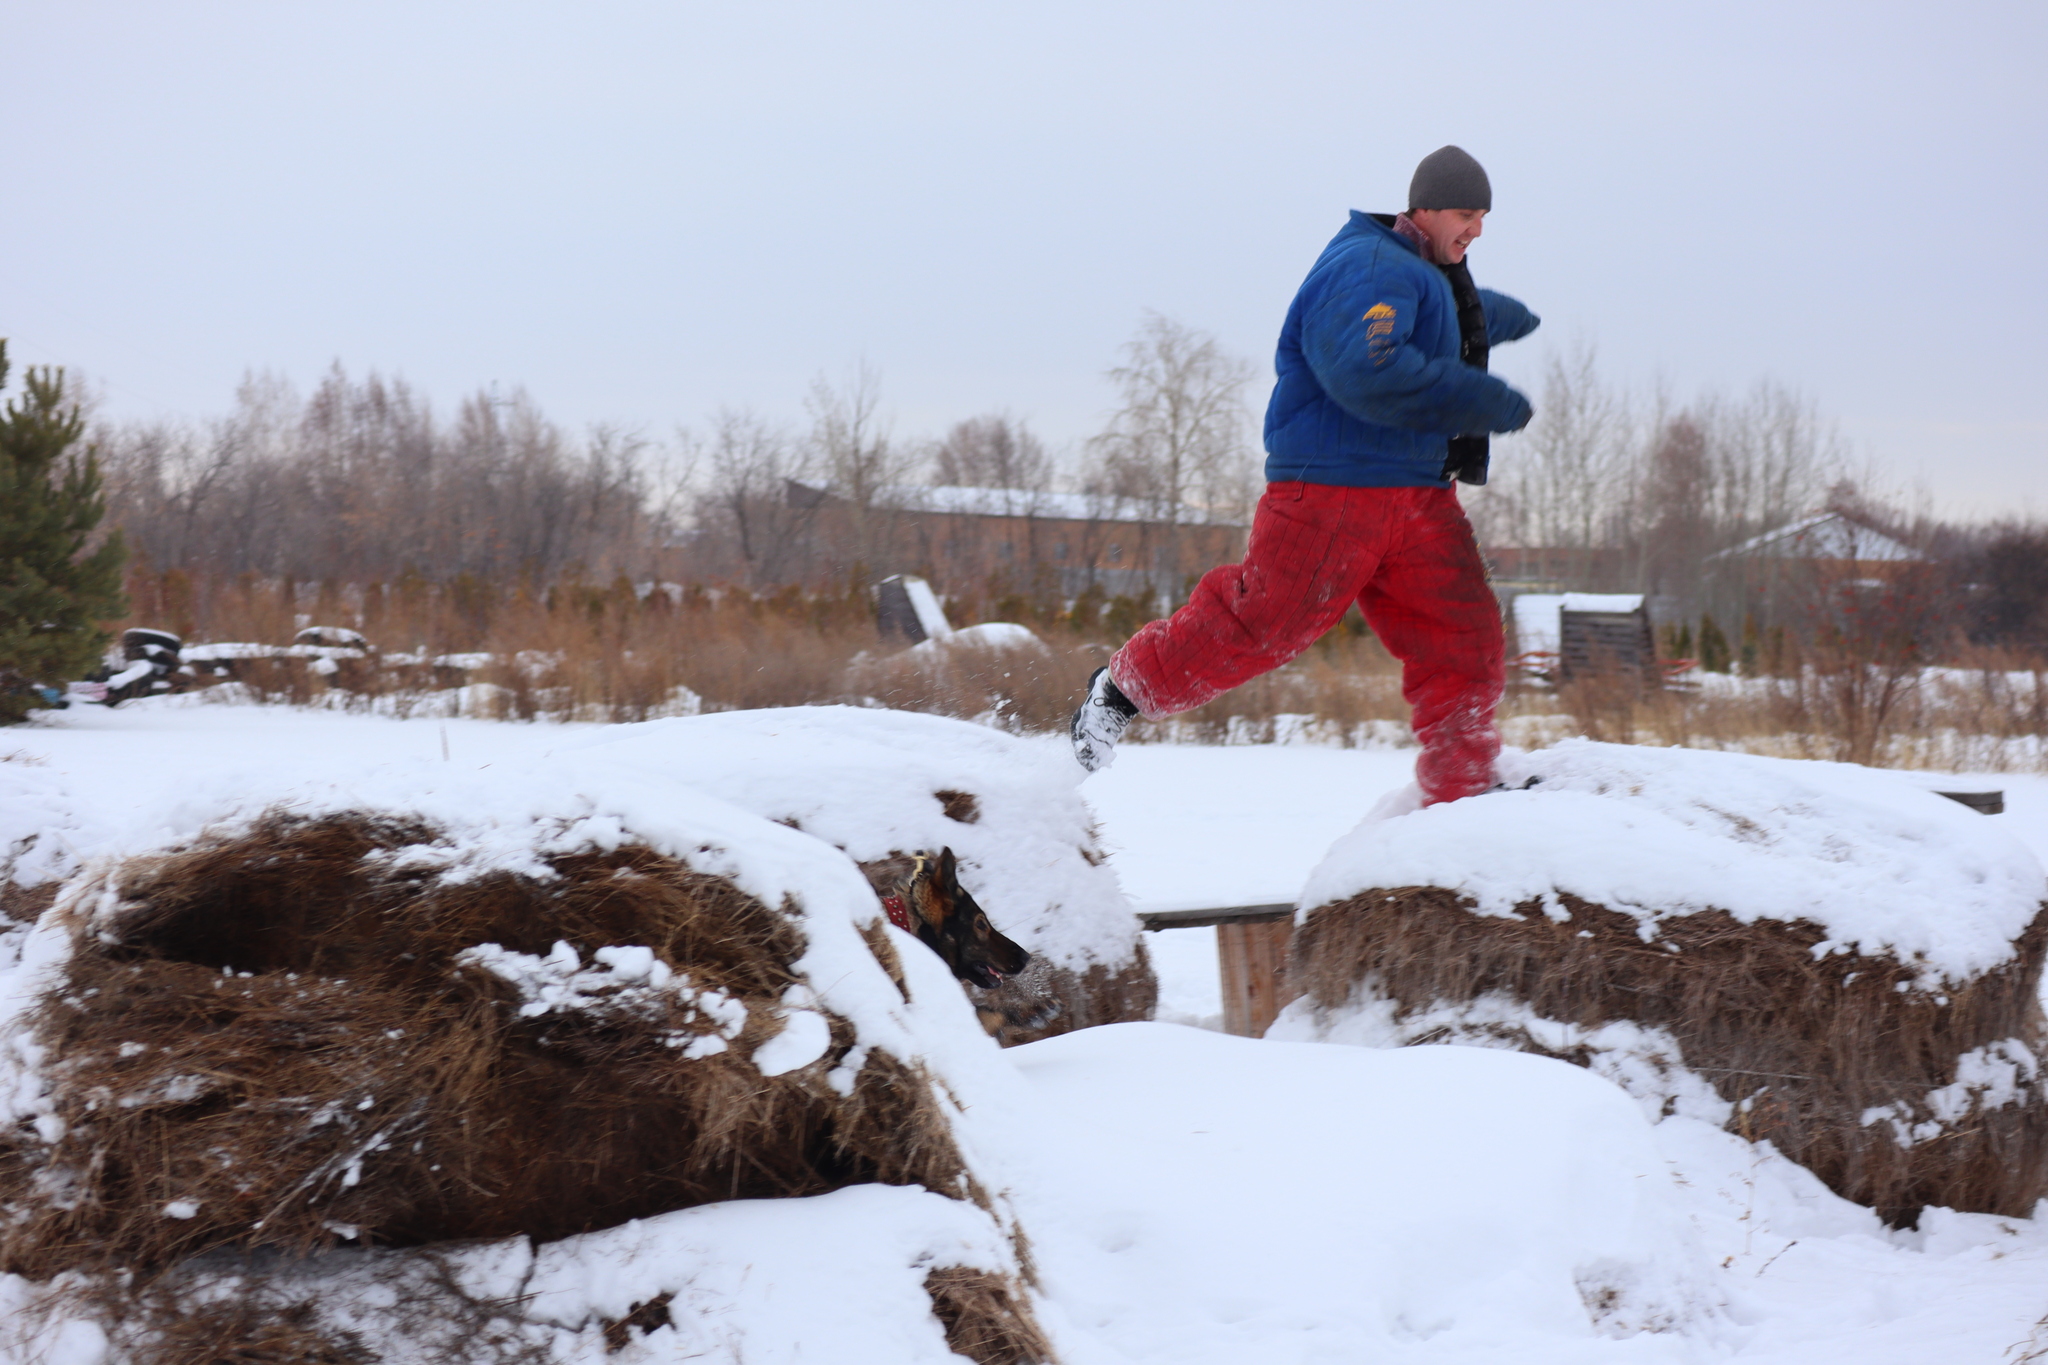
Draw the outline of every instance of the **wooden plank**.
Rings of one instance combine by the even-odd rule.
[[[1297,992],[1289,990],[1285,981],[1285,968],[1293,927],[1291,912],[1288,917],[1219,923],[1217,930],[1225,1033],[1259,1038]]]
[[[1137,914],[1145,928],[1149,930],[1202,927],[1244,922],[1258,922],[1292,918],[1296,911],[1293,903],[1146,911]]]

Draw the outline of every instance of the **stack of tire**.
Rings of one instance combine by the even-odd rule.
[[[182,639],[171,632],[142,628],[123,630],[120,642],[120,669],[114,669],[112,657],[91,681],[104,683],[106,690],[104,701],[110,706],[141,697],[163,694],[178,690],[180,678]]]

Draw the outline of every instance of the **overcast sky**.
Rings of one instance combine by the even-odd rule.
[[[1546,319],[1535,338],[1496,353],[1499,371],[1534,384],[1548,350],[1589,341],[1613,378],[1683,395],[1774,378],[1809,395],[1878,469],[1956,515],[2048,510],[2048,3],[1429,4],[1425,3],[714,3],[198,3],[0,0],[0,330],[17,360],[82,370],[115,417],[200,416],[225,410],[244,372],[271,369],[306,389],[332,363],[402,374],[446,411],[479,385],[523,386],[558,420],[633,424],[658,438],[729,403],[796,418],[810,378],[871,361],[904,436],[1005,407],[1059,445],[1096,431],[1112,396],[1102,374],[1148,308],[1210,331],[1269,375],[1274,337],[1295,286],[1349,209],[1396,210],[1418,157],[1455,141],[1488,166],[1497,205],[1471,258],[1480,282],[1521,297]]]

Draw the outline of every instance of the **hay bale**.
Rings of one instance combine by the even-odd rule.
[[[970,1180],[925,1077],[879,1048],[848,1064],[855,1031],[843,1017],[789,1005],[804,937],[787,914],[643,845],[549,857],[547,876],[503,872],[449,882],[408,865],[406,851],[435,844],[439,831],[391,818],[277,816],[247,834],[117,870],[93,908],[68,916],[72,952],[35,1033],[53,1083],[43,1141],[10,1143],[3,1177],[14,1220],[0,1235],[0,1268],[39,1279],[77,1267],[157,1267],[221,1246],[322,1250],[346,1236],[397,1245],[524,1233],[544,1241],[715,1200],[812,1194],[870,1180],[965,1193]]]
[[[1006,1021],[998,1035],[1005,1047],[1099,1024],[1151,1018],[1158,986],[1142,942],[1142,928],[1109,867],[1064,744],[1015,737],[987,727],[937,716],[850,707],[798,707],[671,719],[611,728],[590,751],[653,770],[687,770],[692,786],[825,841],[858,861],[878,890],[892,886],[911,855],[952,847],[959,859],[961,880],[998,929],[1034,955],[1028,970],[993,992],[962,987],[979,1009]]]
[[[677,1211],[564,1240],[610,1257],[627,1229],[751,1204],[730,1195],[828,1189],[826,1201],[912,1179],[939,1189],[957,1218],[905,1203],[892,1226],[930,1242],[915,1266],[877,1264],[892,1285],[929,1283],[930,1328],[1009,1364],[1006,1342],[1037,1340],[1028,1242],[1004,1191],[1014,1183],[1011,1079],[937,955],[888,926],[854,859],[954,846],[976,896],[1006,928],[1085,978],[1090,967],[1134,969],[1137,928],[1052,748],[969,725],[838,708],[771,714],[753,733],[626,726],[534,744],[392,757],[390,746],[231,750],[164,783],[26,763],[0,763],[0,877],[36,928],[0,924],[0,1258],[27,1270],[63,1265],[75,1273],[18,1290],[36,1299],[81,1285],[87,1313],[134,1359],[177,1359],[149,1341],[198,1302],[261,1301],[262,1314],[227,1316],[217,1336],[325,1332],[344,1348],[359,1324],[324,1307],[351,1257],[444,1258],[459,1237],[522,1224],[514,1243],[677,1203]],[[414,1297],[424,1324],[363,1338],[388,1358],[458,1358],[381,1344],[448,1337],[460,1304]],[[574,1301],[545,1325],[582,1338],[632,1314],[646,1292],[578,1319]],[[494,1291],[512,1338],[536,1323],[510,1283]],[[874,1240],[871,1260],[907,1243],[894,1231]],[[812,1201],[776,1199],[804,1226]],[[243,1270],[200,1272],[223,1257],[246,1257]]]
[[[30,1073],[8,1078],[15,1097],[41,1087],[24,1119],[0,1130],[0,1269],[38,1281],[83,1276],[112,1320],[144,1323],[142,1359],[174,1360],[223,1332],[253,1349],[313,1332],[293,1305],[188,1323],[190,1304],[171,1288],[134,1289],[210,1253],[319,1254],[346,1242],[404,1247],[517,1235],[544,1242],[714,1201],[812,1195],[864,1183],[918,1185],[1006,1217],[953,1138],[958,1106],[907,1043],[836,1007],[807,978],[820,922],[624,832],[479,860],[445,829],[418,817],[273,812],[254,824],[79,880],[40,923],[28,956],[38,992],[28,1011]],[[1041,1340],[1029,1305],[1020,1230],[1011,1263],[967,1267],[1003,1291],[968,1293],[957,1275],[934,1280],[933,1310],[966,1341]],[[912,974],[880,934],[885,959],[869,967],[900,1007],[910,1007]],[[715,866],[726,851],[705,843],[700,861]]]
[[[1127,961],[1115,966],[1094,962],[1080,970],[1056,965],[1037,955],[1024,971],[995,990],[964,987],[986,1023],[995,1021],[990,1033],[1007,1048],[1102,1024],[1150,1019],[1157,1005],[1158,983],[1142,942]]]
[[[1304,994],[1267,1035],[1387,1045],[1446,1042],[1522,1048],[1593,1067],[1642,1098],[1653,1113],[1698,1116],[1777,1146],[1842,1194],[1906,1225],[1927,1205],[2024,1217],[2048,1190],[2048,1102],[2038,1061],[2045,1031],[2038,991],[2048,929],[2040,865],[1988,820],[1896,778],[1851,767],[1577,742],[1521,758],[1510,779],[1539,778],[1537,787],[1369,821],[1314,874],[1290,960],[1290,984]]]

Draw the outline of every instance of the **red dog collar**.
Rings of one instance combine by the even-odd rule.
[[[905,900],[900,895],[888,895],[881,898],[882,905],[890,922],[899,928],[911,933],[911,928]]]

